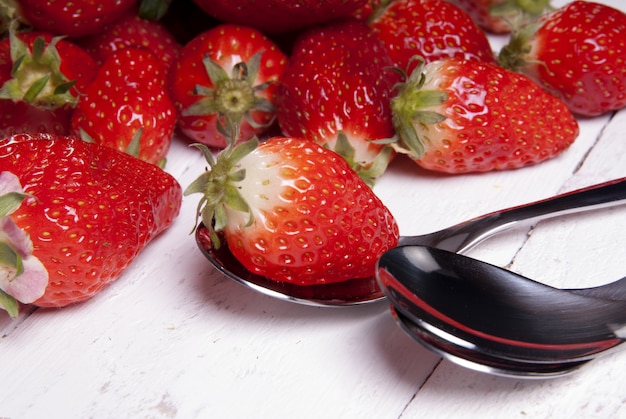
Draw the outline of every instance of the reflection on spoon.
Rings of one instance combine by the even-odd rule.
[[[622,300],[595,298],[551,287],[490,264],[448,251],[420,246],[406,246],[394,249],[384,254],[379,261],[377,274],[384,293],[397,310],[430,334],[459,347],[489,356],[517,362],[549,363],[585,361],[616,347],[626,340],[626,301]],[[616,286],[608,285],[611,290],[622,290],[626,285],[626,279],[621,279]]]
[[[494,212],[436,232],[419,236],[404,236],[400,238],[399,245],[425,245],[461,253],[465,252],[492,235],[520,225],[528,225],[551,217],[619,205],[626,202],[626,177],[570,192],[529,204]],[[374,276],[370,277],[335,283],[321,285],[305,286],[277,282],[251,273],[242,266],[230,252],[225,240],[221,239],[222,244],[218,250],[212,244],[205,226],[201,224],[196,231],[196,241],[203,254],[223,274],[241,284],[275,298],[307,305],[320,306],[344,306],[368,303],[383,300],[384,296]],[[587,290],[592,294],[597,291]]]
[[[382,300],[384,296],[378,285],[375,277],[365,278],[320,285],[304,286],[288,283],[273,281],[265,277],[254,274],[249,271],[232,255],[225,240],[220,236],[221,245],[218,250],[213,246],[207,229],[202,223],[196,230],[196,239],[199,247],[203,253],[216,268],[225,275],[237,282],[261,293],[275,298],[307,305],[318,306],[337,306],[354,305]]]
[[[442,357],[466,368],[485,373],[502,376],[521,378],[553,378],[571,374],[590,361],[581,361],[550,363],[542,363],[524,362],[493,357],[481,352],[469,349],[457,345],[423,329],[419,325],[403,314],[397,311],[392,304],[390,308],[394,319],[404,332],[416,341]]]

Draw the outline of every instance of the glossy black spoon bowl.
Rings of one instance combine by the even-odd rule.
[[[454,339],[444,339],[435,333],[431,333],[414,322],[405,315],[397,311],[393,303],[390,307],[393,318],[403,331],[418,343],[446,359],[460,366],[479,372],[508,377],[530,379],[543,379],[560,377],[571,374],[589,362],[589,360],[568,362],[544,363],[524,362],[496,357],[456,344]]]
[[[379,260],[377,274],[382,289],[397,311],[435,339],[446,341],[467,351],[472,351],[488,357],[516,362],[553,364],[578,362],[588,360],[617,347],[626,340],[626,289],[626,278],[605,286],[578,290],[566,290],[554,288],[493,265],[445,250],[422,246],[404,246],[389,251]],[[603,297],[592,296],[596,292]]]

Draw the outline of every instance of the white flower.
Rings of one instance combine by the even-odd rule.
[[[20,206],[22,200],[26,197],[18,179],[15,175],[9,172],[1,172],[0,177],[0,290],[17,301],[27,304],[33,302],[43,295],[48,283],[48,273],[45,267],[38,258],[33,255],[33,244],[28,234],[19,228],[9,216],[13,212]]]

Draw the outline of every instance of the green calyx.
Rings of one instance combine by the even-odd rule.
[[[149,20],[156,21],[160,20],[167,12],[173,0],[141,0],[139,8],[138,14],[141,18]]]
[[[19,305],[16,299],[0,289],[0,307],[7,311],[11,318],[17,318],[19,313]]]
[[[54,109],[67,104],[73,106],[77,100],[70,92],[71,87],[76,83],[67,79],[60,69],[61,61],[56,45],[62,37],[55,37],[48,45],[42,37],[37,37],[31,49],[16,36],[15,30],[10,30],[10,49],[13,66],[11,71],[12,79],[8,80],[0,89],[0,98],[16,101],[24,101],[43,108]]]
[[[31,196],[31,195],[19,192],[9,192],[0,196],[0,218],[6,216],[18,208],[25,199]]]
[[[527,19],[536,20],[541,15],[552,8],[550,4],[550,0],[507,0],[491,7],[490,11],[493,16],[504,16],[519,13],[521,13],[525,15]]]
[[[387,168],[394,152],[392,147],[388,146],[383,147],[377,156],[370,162],[357,161],[355,149],[352,145],[343,131],[339,131],[337,135],[334,151],[345,159],[353,170],[357,173],[362,180],[371,187],[373,187],[377,178],[383,174]],[[380,139],[375,142],[381,142]]]
[[[14,21],[19,20],[20,16],[18,9],[18,5],[16,4],[16,0],[0,0],[0,33],[3,37],[9,30],[10,26]]]
[[[266,123],[261,123],[254,121],[251,115],[251,111],[261,111],[273,114],[274,107],[270,101],[257,95],[259,91],[267,89],[271,82],[267,82],[254,86],[260,67],[261,51],[252,57],[248,63],[241,62],[234,66],[231,76],[218,64],[207,56],[203,61],[204,66],[214,88],[197,85],[194,94],[201,96],[201,99],[185,110],[182,115],[202,115],[217,114],[222,117],[226,117],[238,126],[245,119],[253,128],[263,128],[272,124],[274,119]]]
[[[499,18],[508,24],[512,33],[519,31],[522,27],[535,22],[544,14],[555,9],[550,5],[550,0],[506,0],[491,6],[489,10],[490,14],[495,18]]]
[[[424,153],[425,147],[416,130],[416,125],[428,125],[441,122],[447,118],[440,113],[428,109],[442,104],[449,98],[446,92],[435,90],[427,90],[423,89],[426,78],[424,71],[425,61],[420,57],[413,57],[420,62],[408,77],[401,71],[405,81],[397,84],[395,88],[398,93],[391,103],[393,123],[399,138],[399,142],[389,142],[396,151],[409,155],[412,159],[419,159]]]
[[[531,50],[531,44],[530,40],[541,26],[540,23],[535,22],[528,24],[513,32],[512,33],[507,44],[501,48],[497,58],[498,64],[502,67],[517,72],[529,64],[531,62],[526,58]]]
[[[384,15],[388,7],[389,7],[393,0],[382,0],[376,1],[370,0],[369,3],[372,10],[371,14],[367,18],[367,24],[371,24],[375,22],[383,15]]]
[[[197,193],[202,195],[197,207],[197,214],[210,233],[211,240],[217,249],[221,244],[216,232],[223,230],[227,223],[227,208],[247,213],[249,217],[247,225],[252,225],[253,217],[250,207],[233,184],[242,181],[245,177],[246,173],[245,169],[238,167],[239,161],[257,148],[258,144],[256,137],[236,145],[234,139],[239,137],[235,134],[229,137],[229,145],[214,158],[209,148],[203,144],[192,144],[202,152],[209,166],[207,170],[188,186],[184,192],[185,196]]]

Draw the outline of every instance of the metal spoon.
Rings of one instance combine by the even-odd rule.
[[[488,214],[433,233],[417,236],[404,236],[400,238],[399,245],[426,245],[462,253],[494,234],[527,223],[531,223],[556,216],[618,205],[626,203],[626,178],[621,178],[532,203]],[[248,272],[233,256],[224,242],[217,250],[212,244],[205,226],[200,225],[196,231],[196,240],[199,247],[208,260],[223,274],[241,284],[272,297],[301,304],[317,306],[344,306],[368,303],[383,300],[385,295],[380,289],[374,276],[321,285],[305,286],[277,282]]]
[[[494,375],[521,378],[553,378],[571,374],[590,361],[590,360],[554,363],[533,363],[502,359],[456,345],[452,342],[441,338],[437,335],[429,332],[398,311],[392,304],[390,309],[394,319],[404,332],[420,344],[444,358],[464,367],[473,370]]]
[[[382,256],[378,263],[377,275],[383,291],[395,308],[434,339],[492,358],[517,362],[555,364],[589,360],[618,346],[626,340],[626,300],[618,299],[626,287],[626,277],[607,287],[617,293],[600,292],[609,298],[597,298],[587,295],[592,290],[604,290],[600,287],[572,292],[551,287],[490,264],[448,251],[422,246],[406,246],[393,249]]]

